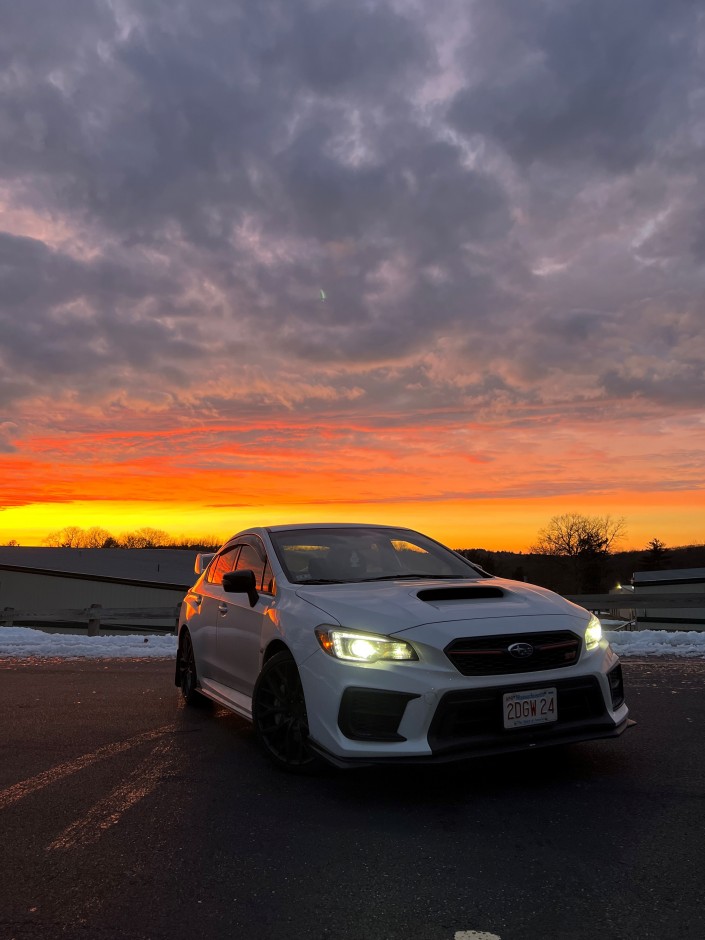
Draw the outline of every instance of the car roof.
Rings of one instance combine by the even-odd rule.
[[[250,535],[256,535],[261,537],[263,533],[269,534],[279,532],[299,530],[311,530],[342,529],[361,530],[370,529],[421,534],[408,527],[383,525],[370,523],[331,523],[304,523],[282,524],[270,526],[253,526],[235,533],[228,537],[223,543],[221,548],[229,547],[234,540]]]
[[[369,529],[412,532],[416,530],[401,526],[392,526],[369,523],[325,522],[327,523],[303,523],[281,524],[269,526],[253,526],[235,533],[229,537],[224,544],[228,544],[235,539],[252,534],[273,533],[287,531],[320,529],[318,530],[335,529]]]
[[[308,529],[349,528],[364,528],[404,530],[405,531],[413,531],[405,526],[392,526],[370,523],[352,523],[342,522],[340,523],[330,522],[324,523],[308,523],[282,524],[266,527],[266,530],[274,532],[287,530]]]

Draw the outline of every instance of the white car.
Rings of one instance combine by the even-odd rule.
[[[176,682],[188,704],[205,696],[252,721],[263,748],[281,767],[308,771],[323,759],[338,766],[447,760],[620,735],[628,723],[621,668],[594,615],[542,587],[493,577],[454,552],[416,531],[386,526],[318,524],[251,528],[231,538],[215,555],[196,558],[197,582],[185,597],[180,611]]]

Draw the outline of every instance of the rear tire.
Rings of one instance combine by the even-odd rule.
[[[203,697],[198,691],[198,679],[192,642],[188,630],[183,630],[178,656],[180,675],[180,687],[182,696],[186,704],[192,706],[199,705],[204,701]]]
[[[308,722],[303,688],[297,666],[290,653],[281,651],[265,662],[253,692],[253,722],[257,737],[264,751],[281,769],[295,773],[313,773],[321,770],[325,763],[311,748],[308,735]]]

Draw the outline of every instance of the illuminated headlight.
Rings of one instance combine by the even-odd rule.
[[[599,644],[602,637],[602,629],[600,620],[593,614],[591,617],[585,632],[585,646],[588,651],[595,649]]]
[[[320,645],[326,653],[338,659],[360,663],[371,663],[379,661],[404,661],[419,660],[413,646],[405,642],[382,636],[330,627],[319,627],[315,632]]]

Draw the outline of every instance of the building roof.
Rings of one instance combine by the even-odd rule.
[[[162,584],[179,585],[191,585],[195,582],[194,564],[197,551],[182,549],[123,549],[117,548],[87,549],[0,546],[0,567],[7,566],[23,568],[35,571],[47,571],[123,579]]]
[[[688,569],[679,569],[633,572],[632,581],[635,587],[657,584],[661,585],[690,584],[705,583],[705,568],[692,568]]]

